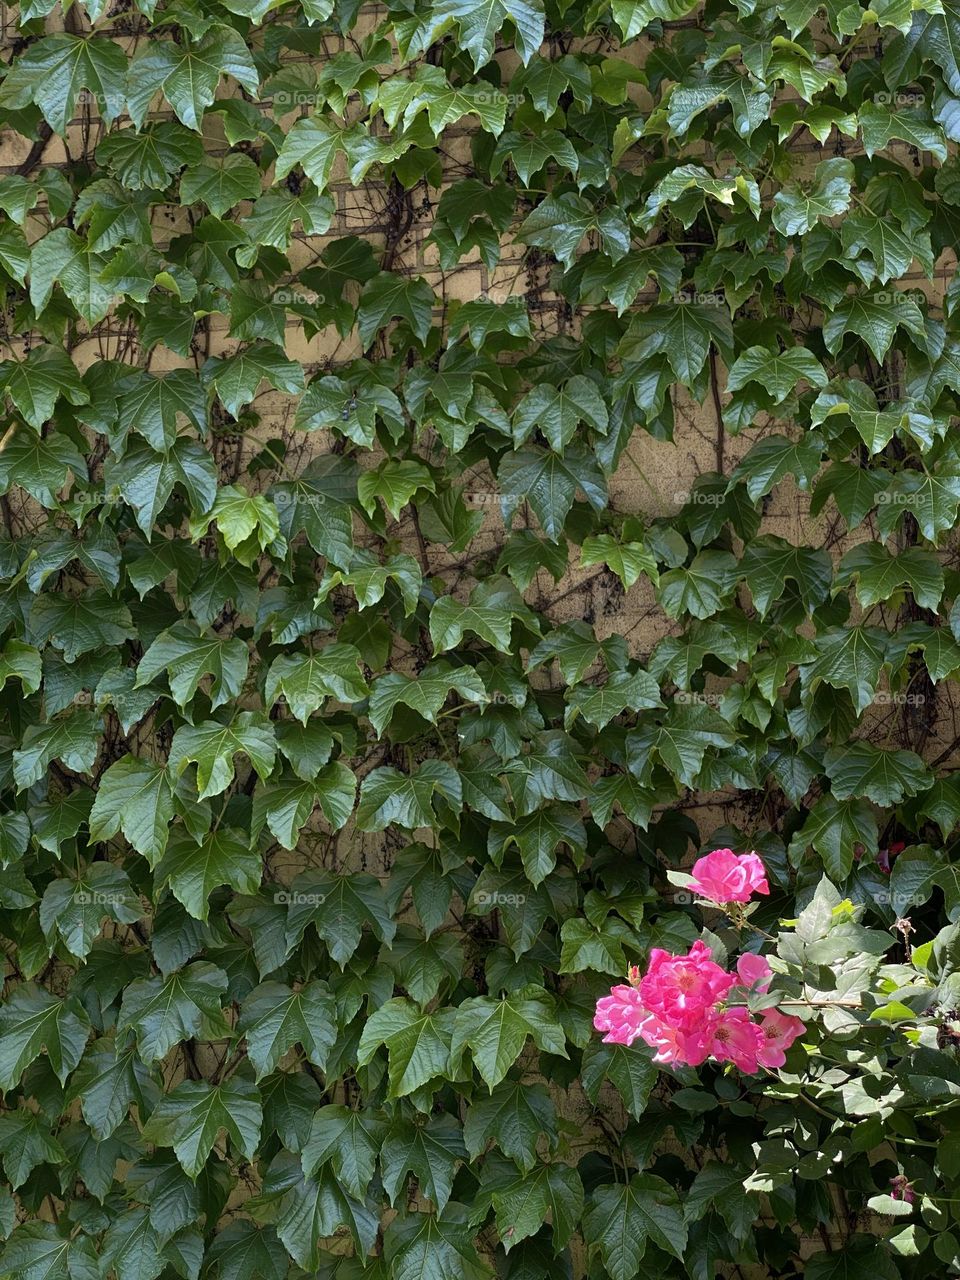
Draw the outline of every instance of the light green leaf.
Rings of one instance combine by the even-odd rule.
[[[223,637],[217,634],[204,635],[203,630],[192,623],[184,622],[162,632],[146,651],[138,664],[135,688],[142,688],[163,672],[167,673],[171,693],[179,706],[184,707],[192,700],[203,680],[211,676],[209,690],[212,710],[239,696],[247,672],[248,660],[248,646],[237,637]]]
[[[735,588],[738,577],[736,561],[728,552],[705,551],[698,554],[687,568],[673,569],[661,576],[657,590],[658,598],[666,613],[674,619],[685,613],[701,619],[710,617],[721,609]]]
[[[817,226],[819,220],[843,214],[849,207],[854,170],[852,161],[839,157],[832,157],[818,164],[812,185],[808,191],[804,186],[778,191],[773,199],[773,222],[778,231],[785,235],[804,235]]]
[[[32,724],[26,730],[20,747],[13,752],[13,777],[19,792],[43,780],[50,762],[59,760],[74,772],[92,773],[99,749],[102,723],[93,712],[73,712],[70,716],[45,724]]]
[[[811,386],[819,388],[827,385],[828,377],[821,364],[810,352],[799,346],[788,348],[781,352],[774,352],[762,346],[753,346],[744,351],[735,362],[728,375],[727,389],[731,392],[741,389],[751,383],[759,383],[772,397],[775,404],[781,403],[801,380],[808,382]]]
[[[22,362],[6,360],[0,363],[0,393],[7,395],[25,421],[39,433],[41,428],[52,416],[57,401],[61,396],[74,406],[88,403],[89,395],[73,362],[65,351],[50,345],[41,345],[33,349]]]
[[[516,446],[523,444],[536,429],[542,432],[552,449],[561,454],[582,423],[605,435],[608,427],[608,412],[603,399],[594,383],[588,378],[578,375],[567,382],[559,389],[549,384],[542,384],[535,387],[525,396],[516,409],[513,420],[514,441]]]
[[[866,608],[887,600],[905,586],[909,588],[920,607],[937,611],[944,589],[943,568],[933,553],[916,547],[906,549],[895,556],[877,543],[865,543],[848,551],[841,560],[837,576],[838,583],[844,585],[857,578],[856,596],[860,604]]]
[[[449,1073],[453,1010],[440,1010],[434,1014],[422,1014],[411,1001],[395,997],[373,1012],[364,1024],[357,1052],[357,1062],[360,1067],[367,1065],[381,1045],[387,1050],[390,1095],[394,1097],[402,1097]]]
[[[33,44],[16,60],[15,79],[18,88],[22,85],[31,94],[28,99],[36,102],[53,131],[61,136],[66,135],[68,125],[75,113],[77,95],[86,89],[95,101],[98,112],[108,124],[122,114],[126,105],[127,56],[120,45],[110,38],[82,36],[60,32],[43,38]]]
[[[369,691],[361,672],[362,659],[359,651],[353,645],[334,643],[304,655],[283,654],[274,661],[267,675],[264,697],[267,704],[274,704],[282,698],[287,702],[293,715],[305,725],[312,714],[320,708],[328,697],[349,704],[363,700]]]
[[[156,38],[145,45],[130,65],[127,97],[129,113],[138,129],[142,126],[151,102],[157,93],[162,92],[181,122],[189,128],[200,132],[205,110],[212,104],[222,75],[230,75],[253,95],[258,91],[259,77],[247,45],[238,33],[225,25],[218,25],[196,44],[186,41],[181,44]]]
[[[470,667],[456,669],[443,662],[429,664],[415,679],[398,672],[388,673],[375,681],[371,689],[368,715],[377,735],[381,736],[399,705],[407,706],[432,723],[436,723],[437,715],[454,689],[464,701],[475,704],[485,704],[489,699],[482,681]]]
[[[163,766],[127,754],[107,769],[100,780],[89,821],[91,841],[103,841],[111,839],[121,831],[132,846],[155,866],[166,846],[174,810],[173,791],[167,769]]]
[[[493,56],[496,36],[502,29],[506,19],[512,23],[516,48],[522,63],[527,65],[544,40],[544,11],[540,0],[483,0],[478,4],[463,0],[437,0],[433,8],[433,18],[441,30],[454,22],[458,25],[460,42],[471,55],[475,72],[489,62]]]
[[[169,975],[138,979],[125,987],[117,1024],[118,1033],[135,1031],[140,1057],[147,1066],[164,1058],[175,1045],[192,1038],[215,1038],[227,1033],[221,1010],[221,998],[227,987],[227,975],[215,965],[199,960]]]

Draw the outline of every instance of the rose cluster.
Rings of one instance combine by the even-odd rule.
[[[756,1021],[744,1005],[732,1003],[732,998],[744,998],[749,991],[768,992],[772,972],[765,958],[749,953],[739,957],[735,972],[728,972],[714,961],[706,943],[697,940],[686,955],[673,955],[657,947],[651,951],[647,972],[641,977],[638,968],[631,969],[630,985],[619,985],[598,1002],[593,1026],[604,1033],[605,1042],[629,1045],[638,1037],[655,1049],[654,1062],[698,1066],[709,1058],[719,1062],[730,1062],[746,1073],[784,1065],[786,1051],[806,1028],[801,1020],[767,1008]],[[692,888],[717,903],[745,902],[753,891],[769,893],[763,865],[756,854],[737,855],[728,850],[717,850],[694,864]]]
[[[745,1007],[727,1003],[732,993],[744,995],[750,988],[766,992],[771,972],[765,959],[748,953],[739,958],[735,974],[726,971],[712,960],[709,947],[697,940],[686,955],[674,956],[658,948],[651,950],[649,967],[644,977],[631,973],[631,985],[619,985],[598,1002],[593,1026],[606,1033],[604,1041],[628,1045],[639,1037],[655,1049],[654,1062],[698,1066],[710,1057],[720,1062],[730,1061],[743,1072],[755,1072],[761,1067],[782,1067],[787,1049],[805,1029],[801,1020],[767,1008],[756,1022]]]

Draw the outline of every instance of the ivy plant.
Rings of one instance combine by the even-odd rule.
[[[363,9],[357,0],[23,0],[5,13],[1,76],[0,281],[3,287],[0,450],[0,1276],[34,1280],[356,1280],[921,1279],[960,1274],[960,788],[955,683],[960,667],[959,442],[960,8],[949,0],[391,0]],[[725,993],[736,972],[743,995],[732,1021],[774,1029],[764,1053],[657,1052],[656,1036],[609,1033],[617,1000],[647,1016],[692,966]],[[750,865],[761,895],[724,897],[687,873],[709,853],[726,868]]]

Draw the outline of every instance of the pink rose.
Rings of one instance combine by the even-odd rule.
[[[641,1025],[641,1038],[651,1047],[655,1049],[654,1061],[658,1063],[677,1065],[700,1066],[711,1053],[711,1029],[718,1015],[712,1010],[705,1014],[700,1026],[695,1031],[685,1031],[653,1014]]]
[[[769,989],[772,973],[769,963],[764,957],[750,953],[744,953],[737,960],[737,974],[741,985],[748,989],[755,989],[760,993],[766,993]]]
[[[693,882],[690,887],[702,897],[712,902],[720,904],[748,902],[753,892],[769,894],[764,865],[755,852],[739,855],[728,849],[718,849],[697,860],[692,869]]]
[[[755,1073],[758,1068],[758,1058],[763,1046],[763,1033],[758,1025],[752,1021],[748,1012],[743,1006],[723,1010],[713,1031],[712,1054],[719,1062],[730,1061],[740,1070],[746,1073]]]
[[[641,1025],[640,1034],[645,1043],[655,1050],[653,1061],[664,1064],[672,1064],[684,1060],[679,1030],[675,1027],[670,1025],[654,1014],[650,1014]]]
[[[638,988],[644,1005],[672,1025],[688,1031],[694,1029],[708,1010],[725,998],[736,979],[714,962],[709,948],[701,940],[694,942],[687,956],[674,956],[658,948],[651,950],[649,967]]]
[[[641,1023],[650,1015],[643,1005],[638,990],[632,986],[618,985],[612,989],[610,995],[599,1000],[595,1011],[594,1026],[596,1030],[608,1032],[604,1037],[604,1043],[615,1043],[629,1046],[639,1036]]]
[[[784,1066],[786,1051],[798,1037],[805,1033],[805,1025],[799,1018],[786,1015],[775,1009],[769,1009],[762,1012],[760,1026],[762,1044],[757,1057],[759,1064],[771,1068]]]

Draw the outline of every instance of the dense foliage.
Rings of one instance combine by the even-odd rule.
[[[6,961],[0,1016],[0,1274],[31,1280],[248,1280],[289,1275],[408,1280],[758,1276],[920,1280],[960,1270],[960,882],[949,853],[960,810],[950,687],[960,664],[960,581],[951,534],[960,504],[960,291],[953,273],[960,220],[960,9],[955,0],[717,0],[391,0],[368,13],[353,0],[95,0],[62,13],[52,0],[24,0],[4,31],[0,271],[6,294],[0,459],[0,925]],[[726,973],[774,975],[744,997],[763,1024],[789,1028],[784,1056],[656,1064],[648,1043],[604,1043],[593,1022],[597,1001],[644,971],[654,948],[658,965],[689,952],[720,991]],[[770,892],[723,911],[701,902],[682,870],[715,846],[758,853]],[[679,478],[633,504],[608,497],[648,435]],[[707,436],[714,469],[689,482],[688,454]]]

